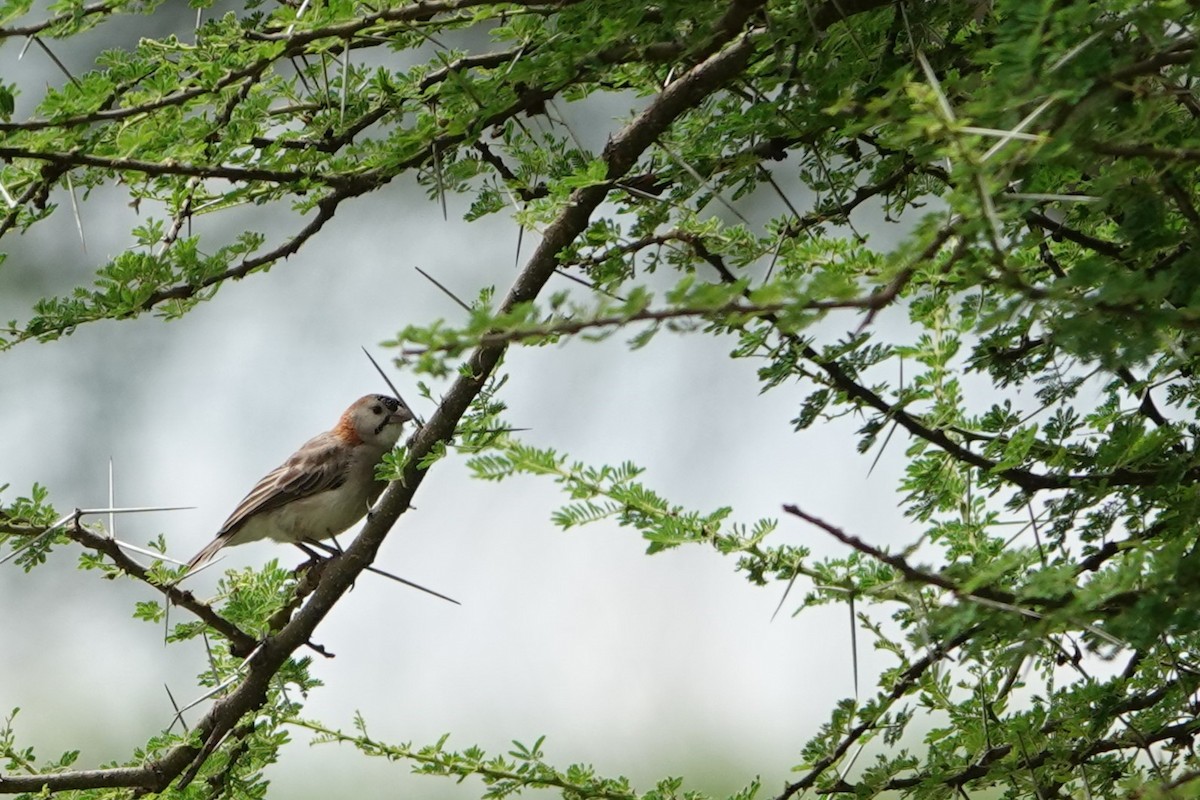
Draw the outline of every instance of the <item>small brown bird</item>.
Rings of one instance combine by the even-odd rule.
[[[340,534],[362,518],[387,484],[375,479],[375,467],[399,439],[404,423],[414,418],[401,401],[385,395],[367,395],[354,402],[341,416],[334,428],[309,440],[283,463],[260,480],[224,523],[216,537],[187,564],[190,570],[212,558],[221,548],[266,538],[289,543],[323,539]]]

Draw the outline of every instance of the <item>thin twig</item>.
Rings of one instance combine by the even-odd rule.
[[[1046,615],[1019,604],[1016,597],[1010,593],[986,587],[979,587],[968,590],[941,574],[913,567],[905,558],[885,552],[804,511],[792,504],[783,505],[783,510],[812,524],[841,542],[900,572],[906,580],[942,589],[958,599],[1037,620],[1046,620]],[[1093,625],[1083,623],[1082,628],[1115,646],[1125,646],[1124,642]]]

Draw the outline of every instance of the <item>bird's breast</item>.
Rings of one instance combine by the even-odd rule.
[[[342,533],[363,518],[385,485],[373,479],[375,463],[367,465],[353,464],[346,481],[336,488],[295,500],[271,511],[263,521],[270,529],[263,532],[265,536],[279,541],[292,542],[308,539],[323,539]]]

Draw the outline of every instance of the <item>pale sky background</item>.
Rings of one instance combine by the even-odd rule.
[[[382,550],[379,565],[462,600],[459,608],[366,574],[314,636],[338,657],[316,660],[312,673],[327,684],[310,695],[304,715],[347,730],[357,709],[380,741],[428,744],[449,731],[451,749],[477,744],[494,754],[546,734],[546,759],[557,766],[586,761],[604,775],[627,774],[641,791],[667,775],[686,775],[685,789],[723,794],[762,776],[766,798],[777,792],[838,699],[853,694],[847,612],[843,606],[770,619],[784,586],[754,587],[734,571],[734,560],[695,546],[648,557],[639,534],[604,523],[562,533],[548,519],[563,498],[550,480],[524,478],[498,484],[470,481],[458,456],[437,464]],[[217,298],[169,325],[153,318],[84,326],[68,338],[0,353],[0,483],[6,503],[41,482],[60,511],[106,503],[108,459],[115,463],[117,504],[195,505],[196,511],[118,519],[118,536],[138,544],[164,532],[173,556],[186,559],[205,543],[253,483],[364,393],[386,389],[358,348],[367,344],[386,365],[389,352],[377,345],[408,324],[461,319],[461,310],[413,270],[418,265],[468,299],[486,284],[504,292],[513,276],[517,226],[507,212],[467,225],[464,198],[451,198],[448,222],[411,177],[344,206],[323,233],[287,262],[221,290]],[[895,491],[906,443],[899,436],[869,476],[873,454],[856,455],[855,418],[793,434],[790,423],[807,391],[794,383],[760,396],[754,362],[729,360],[734,340],[661,334],[648,348],[629,353],[620,338],[511,351],[504,399],[525,440],[597,465],[629,459],[648,469],[642,480],[672,501],[704,511],[732,504],[737,522],[781,516],[780,505],[790,501],[876,544],[911,540]],[[18,744],[35,746],[46,760],[81,746],[80,768],[125,758],[173,716],[163,684],[186,702],[206,662],[200,642],[163,647],[161,626],[131,619],[134,602],[158,597],[146,586],[75,570],[80,548],[66,545],[29,575],[9,563],[0,568],[4,652],[0,659],[0,714],[18,705]],[[122,192],[103,188],[83,204],[84,253],[67,203],[24,238],[5,236],[0,271],[0,319],[25,319],[35,297],[65,293],[128,244],[137,216]],[[407,764],[370,760],[345,746],[308,747],[300,731],[268,774],[276,797],[327,797],[356,785],[358,798],[394,797],[397,785],[426,797],[476,797],[480,784],[410,776]],[[18,62],[19,41],[0,48],[0,75],[27,86],[17,118],[23,118],[42,84],[61,80],[35,48]],[[298,226],[290,211],[257,209],[193,223],[214,249],[235,223],[282,235]],[[631,108],[622,99],[572,113],[597,147]],[[296,549],[262,542],[228,550],[220,568],[303,560]],[[819,554],[842,555],[845,549],[795,520],[783,518],[775,541],[806,544]],[[901,232],[867,208],[854,221],[880,250],[892,246]],[[94,47],[109,46],[110,25],[73,48],[54,47],[72,69],[85,70]],[[890,660],[860,645],[860,682],[866,689]],[[433,409],[416,397],[414,376],[391,369],[394,380],[422,415]],[[827,341],[857,324],[847,315],[821,327]],[[776,211],[751,199],[739,206],[756,222]],[[201,594],[216,582],[212,570],[196,583]],[[138,33],[168,28],[158,20]]]

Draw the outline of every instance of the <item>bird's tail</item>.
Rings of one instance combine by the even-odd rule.
[[[224,536],[218,536],[201,550],[188,562],[187,566],[189,572],[214,557],[217,553],[228,541],[228,537]]]

